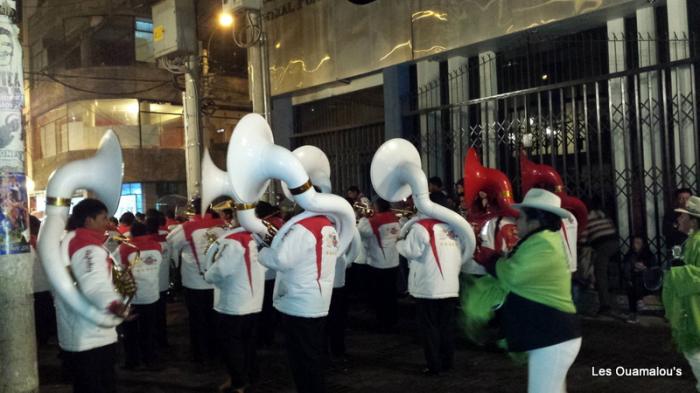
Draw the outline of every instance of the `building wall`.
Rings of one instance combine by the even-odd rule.
[[[54,109],[88,100],[139,99],[139,139],[146,131],[143,113],[148,103],[182,105],[182,90],[185,83],[167,71],[157,67],[154,61],[137,61],[138,49],[133,47],[135,53],[129,53],[129,47],[137,44],[135,20],[151,20],[151,0],[89,0],[67,4],[60,0],[30,0],[25,5],[23,32],[25,51],[25,67],[30,71],[25,82],[27,93],[25,113],[25,132],[27,144],[27,173],[34,181],[36,191],[45,189],[50,175],[57,167],[71,161],[94,155],[94,150],[68,150],[50,156],[42,154],[40,125],[37,120]],[[205,146],[218,145],[222,151],[237,120],[251,110],[244,66],[225,67],[233,51],[239,64],[242,51],[231,47],[233,43],[225,40],[228,35],[215,30],[216,26],[209,23],[215,9],[220,8],[220,0],[197,0],[198,34],[200,41],[210,44],[209,74],[203,76],[202,91],[204,114],[202,124]],[[152,207],[158,197],[158,184],[169,183],[179,185],[186,181],[185,158],[184,149],[170,146],[124,148],[124,183],[142,182],[145,208]],[[114,39],[114,53],[105,52],[103,43]],[[223,156],[218,154],[215,162],[223,167]],[[99,58],[105,58],[109,64],[100,63]]]

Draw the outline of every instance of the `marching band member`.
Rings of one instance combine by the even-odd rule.
[[[463,273],[471,275],[486,275],[485,264],[489,263],[489,256],[495,254],[506,253],[516,245],[518,239],[515,224],[515,219],[519,213],[510,207],[514,203],[512,188],[509,180],[501,171],[491,168],[483,167],[474,148],[470,148],[465,158],[464,173],[463,206],[467,213],[467,219],[478,234],[479,245],[473,258],[462,266]]]
[[[329,311],[327,325],[329,347],[331,356],[342,361],[346,361],[345,331],[347,323],[347,315],[348,311],[347,294],[345,286],[346,271],[358,256],[362,247],[361,237],[356,230],[353,240],[345,253],[338,256],[336,262],[332,296]]]
[[[180,257],[181,265],[182,283],[185,290],[185,299],[189,315],[190,341],[194,362],[201,362],[205,353],[213,360],[216,352],[215,317],[213,309],[213,286],[205,281],[203,275],[206,270],[205,261],[205,251],[209,243],[207,235],[219,237],[223,232],[223,221],[208,214],[203,218],[200,217],[200,202],[197,198],[193,203],[195,214],[191,220],[175,227],[167,236],[167,242],[172,258]]]
[[[75,236],[69,237],[68,249],[71,270],[84,296],[92,303],[101,309],[123,318],[129,314],[129,308],[115,288],[112,277],[112,266],[114,262],[104,247],[105,233],[108,223],[107,208],[101,201],[94,199],[85,199],[74,206],[66,229],[73,232]],[[57,321],[59,345],[66,355],[65,360],[71,371],[75,393],[115,392],[114,364],[116,360],[115,345],[117,341],[116,327],[102,327],[78,314],[63,301],[60,296],[56,296]]]
[[[561,202],[558,196],[544,189],[533,188],[526,194],[522,203],[512,205],[521,212],[516,222],[520,241],[507,256],[501,257],[489,271],[490,275],[479,278],[467,291],[465,309],[469,336],[474,339],[481,336],[481,330],[497,313],[509,352],[528,352],[528,393],[566,393],[566,374],[577,356],[581,345],[580,327],[572,297],[568,257],[565,243],[560,233],[562,219],[570,216],[569,212],[560,207]]]
[[[367,245],[367,262],[369,269],[371,300],[375,310],[378,330],[385,333],[389,332],[397,323],[398,315],[397,292],[396,288],[399,263],[399,255],[396,249],[396,243],[399,237],[400,227],[397,217],[391,210],[389,202],[378,197],[374,202],[374,214],[369,217],[363,217],[357,225],[363,243]]]
[[[129,232],[131,226],[134,222],[135,220],[135,216],[133,213],[129,212],[125,212],[120,216],[119,221],[119,225],[117,228],[118,232],[126,236],[125,234]]]
[[[677,229],[690,237],[683,244],[681,257],[682,265],[671,267],[664,279],[662,298],[666,312],[666,317],[670,323],[673,338],[679,350],[684,354],[690,365],[697,382],[696,389],[700,393],[700,197],[692,196],[688,199],[685,207],[674,209],[680,214],[677,218]]]
[[[427,375],[436,375],[453,367],[454,357],[454,323],[455,308],[459,291],[459,275],[462,263],[459,241],[449,225],[419,213],[417,220],[411,226],[405,239],[399,240],[396,246],[399,253],[408,259],[410,268],[408,287],[409,292],[417,301],[417,312],[423,338],[423,345],[427,366],[422,372]],[[432,195],[430,200],[444,206],[445,199]]]
[[[231,380],[223,386],[226,392],[243,392],[253,381],[257,372],[256,355],[256,338],[258,319],[262,309],[265,286],[265,269],[258,261],[257,245],[250,232],[240,227],[226,233],[208,253],[218,253],[208,257],[214,260],[204,276],[205,280],[214,285],[214,310],[218,313],[219,319],[218,327],[224,360]]]
[[[337,254],[344,252],[351,242],[355,225],[355,217],[351,206],[343,199],[335,195],[316,192],[309,174],[300,161],[292,152],[275,144],[272,132],[266,120],[258,114],[248,114],[238,122],[230,140],[227,153],[227,167],[236,169],[225,174],[236,202],[240,204],[249,204],[257,202],[265,191],[271,179],[278,179],[285,183],[295,202],[306,211],[291,218],[274,236],[270,244],[259,237],[269,231],[269,227],[251,215],[238,217],[241,225],[252,232],[262,248],[258,255],[259,261],[266,267],[276,271],[273,305],[280,312],[286,338],[286,346],[297,391],[306,393],[325,392],[324,362],[325,324],[331,297]]]
[[[162,348],[168,347],[167,322],[167,302],[168,292],[170,288],[170,271],[172,264],[167,239],[168,232],[166,228],[166,222],[165,215],[155,210],[155,215],[147,217],[146,224],[148,231],[161,246],[162,254],[162,263],[160,264],[158,277],[159,297],[157,304],[155,336],[158,346]]]
[[[274,343],[275,331],[277,323],[277,313],[273,305],[273,295],[275,284],[276,272],[271,269],[265,269],[265,275],[264,294],[262,310],[260,318],[260,338],[259,342],[263,345],[269,346]],[[281,228],[285,221],[281,218],[281,211],[276,207],[264,201],[260,201],[255,208],[255,214],[270,223],[276,228]]]
[[[272,305],[281,313],[290,364],[298,392],[325,392],[323,361],[326,316],[330,305],[336,261],[338,239],[336,230],[330,220],[321,214],[299,220],[291,227],[276,249],[265,247],[259,252],[259,260],[266,267],[277,272]]]
[[[157,304],[159,297],[159,273],[160,267],[163,262],[162,249],[156,238],[149,234],[147,226],[143,223],[135,222],[130,229],[132,237],[128,243],[124,242],[118,247],[117,252],[113,254],[115,263],[123,265],[133,264],[132,272],[136,283],[137,289],[132,301],[134,312],[138,317],[124,323],[125,370],[135,370],[142,364],[151,370],[157,370],[156,360],[155,338],[157,311]]]
[[[115,360],[116,326],[129,316],[129,300],[136,290],[133,278],[128,269],[124,270],[118,269],[103,245],[110,215],[117,209],[121,188],[122,168],[122,154],[118,136],[110,129],[101,140],[95,156],[71,162],[59,168],[50,176],[46,193],[46,217],[40,229],[37,246],[41,262],[52,288],[56,304],[59,345],[64,352],[64,359],[72,372],[74,392],[115,392],[114,364]],[[98,199],[85,199],[73,207],[72,216],[68,219],[71,196],[79,188],[88,189],[95,193]]]

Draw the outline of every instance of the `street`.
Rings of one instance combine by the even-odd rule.
[[[327,373],[327,389],[328,393],[373,392],[397,393],[424,392],[524,392],[526,388],[526,368],[517,365],[505,354],[495,349],[482,349],[469,344],[462,336],[458,337],[455,369],[436,377],[422,376],[423,356],[414,319],[415,308],[410,298],[402,298],[400,302],[399,332],[392,334],[371,333],[372,314],[356,303],[350,307],[349,326],[347,340],[350,359],[347,365],[333,365]],[[693,392],[694,379],[685,359],[673,349],[670,333],[662,319],[656,316],[641,316],[639,324],[629,324],[620,319],[584,317],[582,321],[583,339],[582,349],[568,376],[568,391],[572,393],[605,392],[628,393],[655,392]],[[165,370],[158,372],[125,372],[117,365],[119,392],[140,393],[215,392],[225,378],[224,368],[218,365],[208,366],[188,362],[186,310],[181,300],[169,304],[169,333],[171,346],[162,354]],[[277,344],[271,348],[258,350],[260,378],[258,385],[248,390],[253,393],[279,393],[294,392],[291,375],[287,365],[287,358],[278,333]],[[62,380],[55,339],[50,346],[41,349],[39,355],[39,369],[42,392],[57,393],[70,392],[70,386]],[[617,372],[629,372],[642,368],[675,370],[680,369],[682,376],[662,377],[618,377]],[[600,370],[609,370],[610,376],[594,376],[606,373]]]

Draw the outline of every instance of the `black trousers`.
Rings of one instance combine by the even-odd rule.
[[[158,304],[155,302],[151,304],[141,304],[133,305],[133,311],[136,316],[133,320],[123,322],[125,358],[125,366],[130,367],[134,367],[140,364],[152,365],[156,362],[155,341],[155,337],[157,310]]]
[[[347,323],[348,304],[347,299],[347,290],[345,287],[333,288],[327,323],[327,331],[330,353],[334,356],[339,357],[344,356],[346,352],[345,337],[345,331]]]
[[[42,346],[47,344],[49,338],[56,333],[56,318],[54,305],[52,296],[49,290],[48,291],[34,293],[34,302],[35,330],[38,345]]]
[[[216,313],[213,309],[213,289],[198,290],[196,289],[185,288],[185,299],[189,317],[190,339],[191,348],[194,361],[203,361],[205,355],[211,360],[216,359],[217,355]]]
[[[454,356],[454,337],[456,305],[456,298],[449,298],[445,299],[417,299],[417,316],[421,331],[423,341],[424,353],[428,368],[434,372],[438,372],[452,368]]]
[[[256,342],[256,335],[259,313],[243,315],[231,315],[218,313],[219,319],[218,333],[224,361],[231,379],[231,389],[239,389],[247,386],[257,378]]]
[[[286,346],[291,370],[298,393],[320,393],[325,392],[325,357],[324,353],[325,341],[324,328],[325,330],[326,317],[314,318],[303,318],[280,313],[286,341]]]
[[[168,291],[160,292],[160,297],[156,305],[156,325],[155,336],[156,342],[159,347],[163,348],[168,346],[167,326],[167,297]]]
[[[65,363],[70,371],[74,393],[116,393],[116,388],[114,367],[115,359],[115,344],[111,344],[106,346],[100,347],[86,351],[77,352],[63,351],[63,355]]]
[[[274,344],[275,329],[278,318],[278,312],[273,306],[273,295],[275,280],[266,280],[265,285],[262,311],[260,317],[260,321],[259,328],[260,332],[259,339],[260,344],[267,346]]]
[[[398,308],[396,286],[399,267],[385,269],[381,269],[370,267],[371,287],[371,301],[375,310],[379,331],[388,331],[395,326],[398,320]]]
[[[643,277],[640,273],[635,275],[632,275],[631,282],[627,287],[627,292],[630,311],[634,313],[638,313],[637,301],[643,298],[646,294],[646,290],[644,286]]]

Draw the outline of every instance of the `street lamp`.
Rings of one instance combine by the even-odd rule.
[[[222,11],[219,15],[218,18],[218,22],[221,27],[228,28],[232,26],[234,22],[234,18],[233,17],[230,13],[226,11]]]

